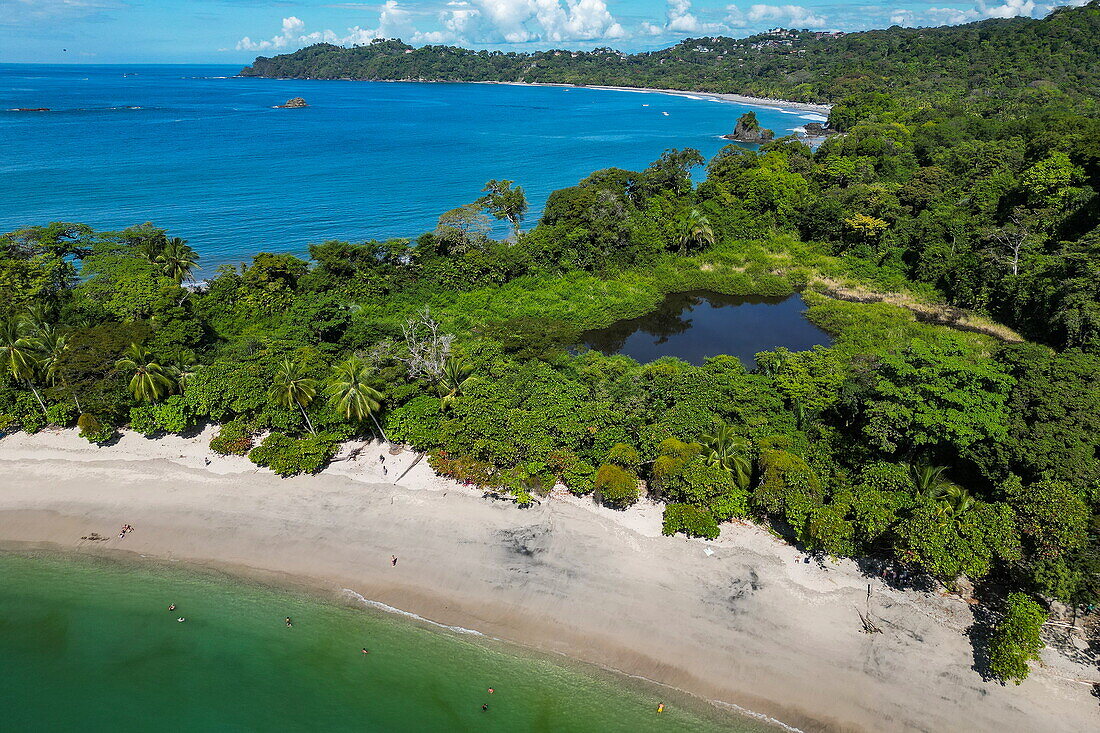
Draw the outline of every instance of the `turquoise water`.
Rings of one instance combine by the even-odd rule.
[[[0,223],[0,231],[57,220],[85,222],[101,229],[116,229],[150,220],[189,240],[202,256],[207,277],[219,264],[240,262],[260,250],[304,252],[308,244],[334,238],[354,240],[416,235],[433,228],[440,213],[476,199],[486,180],[506,177],[525,187],[532,205],[528,223],[536,221],[548,194],[604,167],[642,168],[668,148],[696,147],[709,157],[726,144],[721,138],[748,107],[676,96],[599,90],[466,84],[381,83],[222,78],[239,72],[238,66],[60,66],[0,64]],[[821,116],[755,107],[763,124],[783,134]],[[295,95],[311,104],[307,109],[272,109]],[[51,112],[13,112],[8,109],[47,107]]]
[[[336,731],[764,731],[762,724],[726,713],[652,685],[584,666],[538,658],[492,640],[433,628],[389,614],[246,583],[214,573],[100,559],[0,554],[0,699],[3,730]],[[669,706],[659,717],[654,710],[659,700]]]

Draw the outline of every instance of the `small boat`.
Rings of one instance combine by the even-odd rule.
[[[663,114],[661,115],[668,116],[669,116],[669,113],[666,111],[665,111],[661,113]]]

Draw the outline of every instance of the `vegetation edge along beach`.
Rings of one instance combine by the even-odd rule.
[[[635,618],[646,635],[616,648],[625,658],[727,696],[825,727],[869,727],[882,715],[906,728],[945,727],[964,714],[984,728],[1083,730],[1095,717],[1097,605],[1100,598],[1100,282],[1095,260],[1100,254],[1100,1],[1035,19],[995,20],[941,29],[891,29],[827,40],[792,35],[790,47],[701,38],[655,54],[488,55],[385,41],[351,49],[320,45],[254,64],[262,73],[297,78],[405,78],[412,63],[424,78],[444,78],[430,64],[462,63],[461,80],[546,60],[546,69],[521,81],[615,82],[621,73],[658,89],[684,84],[832,103],[826,139],[814,150],[794,136],[726,147],[709,161],[690,148],[668,150],[644,170],[605,169],[551,195],[538,222],[529,227],[526,196],[517,181],[491,179],[478,199],[441,214],[437,227],[415,239],[313,244],[309,260],[266,252],[193,285],[200,252],[150,223],[108,233],[68,222],[29,227],[1,236],[0,429],[0,456],[28,486],[5,489],[8,538],[105,521],[123,505],[167,547],[175,531],[165,517],[193,516],[197,497],[218,526],[255,513],[253,542],[289,573],[320,526],[339,527],[342,547],[320,543],[327,563],[359,566],[388,551],[356,525],[387,518],[391,543],[423,533],[438,543],[406,582],[411,611],[419,588],[447,589],[454,606],[519,627],[499,606],[502,597],[557,610],[541,620],[573,650]],[[747,363],[722,355],[695,366],[671,357],[647,363],[575,349],[580,333],[651,311],[665,294],[701,290],[734,295],[804,295],[810,320],[834,336],[832,345],[794,353],[778,345]],[[111,458],[139,432],[168,445],[197,440],[209,464],[142,471]],[[339,475],[350,471],[374,486],[454,480],[449,492],[366,491]],[[396,589],[366,570],[346,575],[379,600]],[[319,491],[353,517],[350,527],[309,503]],[[447,549],[464,543],[497,554],[493,565]],[[402,461],[362,461],[370,446],[391,446]],[[212,464],[265,471],[228,483]],[[191,521],[180,548],[215,542]],[[58,512],[51,530],[20,510]],[[89,475],[99,475],[103,496],[82,496]],[[302,536],[270,519],[294,515]],[[975,54],[997,54],[997,64],[974,64]],[[682,653],[688,668],[659,667]],[[274,532],[287,549],[263,547]],[[579,606],[556,598],[575,588]],[[493,218],[510,232],[494,239]],[[607,63],[580,75],[581,62]],[[85,477],[64,476],[74,461]]]

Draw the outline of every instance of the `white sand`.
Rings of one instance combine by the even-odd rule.
[[[644,93],[654,93],[705,99],[711,99],[744,105],[757,106],[816,113],[827,116],[832,108],[832,104],[819,104],[750,96],[738,94],[636,87],[593,85],[578,86],[571,84],[548,83],[506,82],[473,82],[471,83],[529,86],[541,86],[571,88],[577,88]]]
[[[803,564],[795,550],[753,525],[726,526],[716,543],[660,536],[660,507],[648,503],[620,513],[559,492],[527,511],[440,478],[421,460],[397,486],[392,482],[416,457],[409,451],[378,461],[383,446],[367,446],[355,461],[339,461],[319,476],[281,479],[241,458],[220,457],[208,452],[209,433],[190,439],[168,437],[154,442],[130,433],[112,448],[93,448],[70,430],[29,435],[19,434],[0,439],[0,540],[81,552],[121,550],[239,570],[278,573],[326,590],[345,589],[441,623],[468,628],[623,671],[767,714],[803,730],[932,730],[1081,731],[1100,728],[1100,708],[1089,692],[1097,671],[1048,649],[1031,678],[1018,688],[983,682],[974,670],[971,646],[962,631],[973,621],[969,606],[953,597],[892,590],[861,575],[851,562]],[[872,585],[871,615],[883,634],[863,635],[857,611],[866,607],[868,581]],[[113,539],[98,544],[78,539],[94,531]],[[123,540],[116,537],[122,522],[137,528]]]

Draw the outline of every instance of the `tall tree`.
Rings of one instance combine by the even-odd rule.
[[[122,358],[117,361],[116,367],[121,370],[132,373],[128,388],[136,399],[140,401],[156,402],[172,393],[177,386],[169,369],[155,361],[152,352],[137,344],[131,344]]]
[[[369,417],[384,440],[388,439],[377,420],[375,415],[381,410],[384,395],[369,384],[371,374],[365,362],[360,358],[352,356],[334,367],[326,389],[331,405],[352,422],[360,423]]]
[[[69,348],[68,339],[57,328],[48,324],[42,324],[36,330],[35,336],[39,349],[39,365],[47,383],[52,386],[58,382],[62,361]],[[71,394],[78,411],[83,411],[79,398],[75,390],[61,377],[61,386]]]
[[[39,356],[40,344],[28,332],[24,323],[14,319],[6,319],[0,322],[0,362],[13,379],[24,384],[32,391],[45,415],[47,410],[40,394],[34,383],[40,368]]]
[[[288,409],[297,405],[311,433],[317,434],[305,409],[313,400],[317,392],[317,380],[307,376],[303,365],[290,359],[286,358],[276,369],[268,396],[279,405]]]
[[[193,280],[192,273],[197,266],[199,255],[189,246],[185,240],[179,237],[173,237],[168,239],[163,248],[154,258],[154,263],[160,267],[164,275],[180,283],[186,280]]]
[[[682,253],[695,249],[701,249],[714,245],[716,241],[716,236],[713,228],[708,218],[697,209],[692,208],[681,223],[678,241]]]
[[[522,187],[517,186],[513,187],[513,180],[493,180],[488,181],[483,190],[485,194],[476,202],[488,210],[498,220],[507,220],[511,226],[513,236],[518,237],[523,219],[528,209],[528,202]]]

